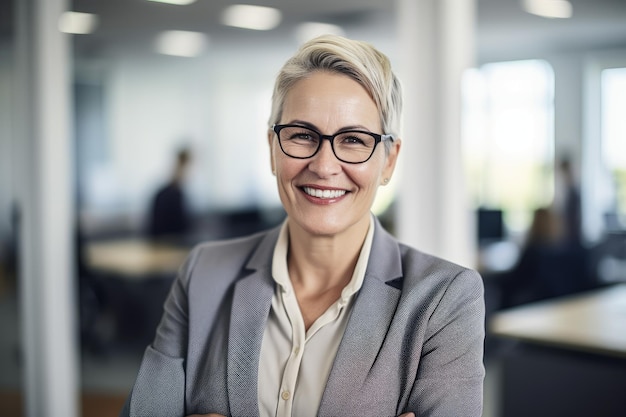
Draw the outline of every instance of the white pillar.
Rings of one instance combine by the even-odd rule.
[[[420,249],[473,268],[476,262],[475,224],[474,215],[466,190],[461,151],[461,82],[463,71],[474,64],[474,40],[475,0],[397,0],[399,48],[401,60],[398,73],[403,83],[405,102],[402,157],[400,165],[401,179],[398,186],[398,236],[400,240]]]
[[[78,415],[77,331],[73,253],[73,219],[72,189],[73,167],[70,106],[70,53],[68,36],[60,33],[57,27],[60,14],[66,10],[66,0],[21,0],[16,3],[16,149],[16,191],[21,216],[20,227],[20,268],[19,285],[22,333],[22,350],[25,366],[23,391],[25,396],[25,414],[30,417],[74,417]]]

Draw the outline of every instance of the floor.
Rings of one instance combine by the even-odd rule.
[[[104,355],[87,352],[82,352],[80,374],[82,389],[81,408],[83,417],[116,417],[123,404],[127,393],[132,386],[141,360],[141,352],[137,349],[117,349]],[[19,389],[22,383],[19,347],[19,318],[16,298],[13,292],[1,291],[0,296],[0,328],[2,332],[0,339],[0,406],[0,417],[24,417]],[[497,405],[499,378],[498,361],[495,357],[486,361],[486,376],[484,388],[485,396],[483,417],[497,417]]]

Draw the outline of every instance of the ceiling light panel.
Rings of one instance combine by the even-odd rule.
[[[571,18],[573,14],[572,4],[567,0],[522,0],[522,6],[525,11],[532,14],[548,18]]]
[[[278,26],[282,18],[281,12],[277,9],[268,7],[237,4],[239,5],[232,5],[225,9],[222,15],[222,22],[224,25],[254,30],[270,30]]]
[[[68,11],[63,13],[60,17],[58,23],[58,27],[61,32],[72,34],[88,34],[93,33],[98,23],[98,18],[96,14],[84,13]]]
[[[188,5],[196,2],[198,0],[148,0],[146,1],[154,2],[170,4],[177,5]]]
[[[299,43],[303,43],[318,36],[326,34],[331,34],[344,36],[344,30],[339,26],[331,24],[315,22],[306,22],[299,24],[296,28],[296,37]]]
[[[194,57],[199,55],[205,50],[208,43],[208,38],[206,34],[197,32],[174,30],[161,32],[156,39],[155,46],[156,51],[162,54],[174,56],[187,57]]]

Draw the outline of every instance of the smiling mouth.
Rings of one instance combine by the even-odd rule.
[[[329,199],[338,198],[346,194],[346,190],[329,190],[327,189],[323,190],[310,187],[302,187],[303,191],[308,195],[313,197],[325,199]]]

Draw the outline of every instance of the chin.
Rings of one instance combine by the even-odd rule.
[[[330,237],[338,235],[358,226],[357,226],[359,222],[352,219],[341,219],[326,215],[327,216],[304,216],[304,218],[292,217],[289,219],[298,225],[302,229],[311,235],[323,237]]]
[[[314,225],[313,227],[309,227],[303,228],[312,235],[323,237],[332,237],[337,235],[346,230],[347,229],[339,227],[332,225]]]

